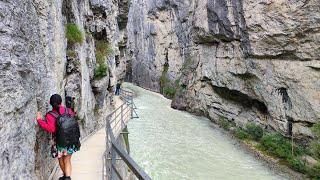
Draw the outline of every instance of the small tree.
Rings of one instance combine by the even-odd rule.
[[[246,131],[250,136],[253,139],[257,141],[261,139],[263,136],[263,131],[262,127],[254,123],[248,123],[246,126]]]

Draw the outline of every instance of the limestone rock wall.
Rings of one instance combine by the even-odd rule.
[[[256,122],[268,129],[278,131],[284,134],[290,133],[289,123],[293,123],[292,132],[295,138],[304,139],[312,136],[309,128],[316,122],[320,122],[320,80],[320,38],[320,5],[317,0],[301,1],[269,0],[139,0],[133,0],[129,13],[128,30],[128,45],[131,55],[132,77],[134,82],[143,87],[157,91],[161,91],[161,80],[163,76],[176,84],[176,93],[172,103],[172,107],[207,116],[215,121],[222,117],[235,122],[240,126],[244,126],[248,122]]]
[[[118,1],[108,0],[57,0],[53,1],[41,0],[12,0],[0,2],[0,60],[0,144],[0,179],[47,179],[55,161],[50,157],[49,134],[40,129],[34,121],[38,110],[44,113],[50,109],[48,102],[51,95],[57,92],[63,96],[67,95],[75,97],[77,117],[81,126],[82,138],[104,125],[104,116],[113,108],[111,104],[113,87],[117,79],[123,79],[125,74],[117,73],[125,71],[120,67],[116,67],[115,57],[118,52],[118,42],[122,41],[120,36],[117,16],[119,15]],[[95,45],[98,40],[108,41],[113,50],[112,54],[105,58],[105,62],[108,66],[108,75],[100,79],[94,78],[94,71],[97,66],[95,54]],[[84,39],[82,44],[71,45],[67,43],[65,26],[69,23],[75,23],[83,33]]]

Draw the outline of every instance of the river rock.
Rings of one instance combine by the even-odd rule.
[[[314,166],[319,162],[312,157],[307,155],[305,155],[300,157],[301,161],[305,162],[309,167],[312,167]]]

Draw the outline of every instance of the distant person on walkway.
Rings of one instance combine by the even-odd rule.
[[[51,154],[53,158],[58,158],[59,163],[60,167],[63,172],[63,176],[58,179],[61,180],[71,180],[71,173],[72,169],[71,162],[71,157],[73,153],[80,150],[80,140],[79,142],[80,134],[79,126],[75,118],[75,112],[71,108],[67,108],[61,105],[62,103],[62,99],[60,95],[55,94],[50,97],[50,104],[52,107],[52,111],[49,111],[46,115],[44,120],[40,112],[37,113],[37,121],[40,127],[47,131],[47,132],[52,133],[52,139]]]
[[[121,86],[121,82],[119,80],[116,85],[116,90],[115,95],[120,95]]]

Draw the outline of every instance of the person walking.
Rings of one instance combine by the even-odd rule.
[[[71,170],[72,172],[71,158],[73,153],[80,150],[80,132],[78,123],[75,119],[75,112],[71,108],[67,108],[62,105],[62,100],[61,95],[55,94],[50,97],[50,105],[52,106],[52,110],[46,113],[44,120],[41,113],[42,112],[38,112],[36,118],[38,123],[41,128],[48,132],[52,134],[51,149],[51,154],[53,158],[58,158],[59,164],[61,169],[64,175],[58,179],[61,180],[71,180]]]
[[[116,90],[115,95],[120,95],[121,84],[119,80],[116,85]]]

